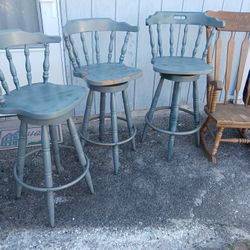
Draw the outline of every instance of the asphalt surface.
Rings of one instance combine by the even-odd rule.
[[[166,144],[167,136],[155,132],[149,129],[144,143],[140,142],[143,121],[143,117],[136,117],[135,121],[138,131],[136,139],[137,143],[137,150],[132,152],[130,143],[121,146],[119,150],[121,167],[118,175],[114,175],[111,149],[87,144],[85,150],[91,162],[91,173],[96,194],[91,195],[84,180],[68,189],[55,193],[56,211],[55,228],[50,228],[47,216],[46,198],[44,194],[24,189],[21,199],[15,199],[15,184],[13,176],[13,166],[15,162],[16,150],[0,151],[0,249],[156,249],[232,249],[234,242],[249,242],[250,238],[250,146],[235,144],[221,144],[217,158],[218,162],[215,166],[206,159],[201,148],[195,147],[193,136],[187,136],[177,137],[175,143],[174,156],[171,162],[166,161]],[[61,176],[55,173],[54,179],[55,183],[65,182],[75,177],[80,173],[77,158],[73,151],[66,149],[61,149],[62,161],[65,170]],[[42,161],[41,154],[28,157],[26,166],[25,179],[28,183],[38,185],[43,183]],[[192,120],[184,114],[181,118],[180,127],[188,128],[192,127]],[[156,124],[164,127],[168,122],[162,114],[156,116]],[[64,142],[70,145],[69,134],[64,125]],[[126,137],[126,125],[121,124],[120,136]],[[91,131],[97,128],[96,124],[92,124]],[[227,135],[238,135],[234,130]]]

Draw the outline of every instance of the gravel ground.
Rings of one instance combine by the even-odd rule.
[[[235,242],[245,242],[249,245],[250,235],[250,147],[245,145],[227,144],[221,144],[217,158],[219,162],[215,165],[207,161],[201,149],[194,145],[193,136],[176,137],[175,153],[171,162],[166,162],[166,142],[167,136],[157,133],[149,129],[145,142],[140,142],[143,121],[142,117],[138,117],[134,119],[138,129],[137,138],[137,150],[132,152],[130,143],[121,146],[119,150],[121,166],[119,174],[114,176],[111,149],[87,144],[85,150],[91,162],[91,173],[96,194],[91,195],[84,180],[68,189],[55,193],[56,211],[56,227],[51,229],[48,223],[46,202],[44,194],[24,189],[22,199],[15,199],[15,186],[12,167],[15,161],[16,150],[0,151],[0,249],[148,249],[232,249]],[[74,151],[62,149],[62,162],[65,170],[61,176],[55,174],[54,179],[55,183],[66,182],[79,174],[78,161]],[[40,185],[43,181],[42,169],[40,165],[42,159],[39,153],[27,159],[26,170],[26,181],[31,184]],[[186,116],[181,116],[182,123],[178,125],[186,129],[192,125],[192,120]],[[161,115],[156,116],[156,123],[163,127],[169,122]],[[64,140],[66,144],[70,144],[69,134],[63,126]],[[121,124],[120,136],[126,137],[126,126]],[[92,124],[91,130],[96,129],[96,124]]]

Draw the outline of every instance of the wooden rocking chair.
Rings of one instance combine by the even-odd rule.
[[[215,70],[213,76],[209,75],[207,79],[207,105],[205,106],[205,110],[208,116],[200,131],[201,138],[201,142],[210,160],[216,163],[216,156],[220,142],[245,143],[250,143],[250,139],[247,138],[247,132],[250,127],[250,108],[249,103],[250,87],[248,87],[246,95],[245,105],[240,102],[241,97],[239,96],[243,79],[243,73],[247,58],[249,46],[250,22],[250,13],[225,12],[223,11],[216,12],[208,11],[209,16],[218,18],[225,21],[225,28],[217,28],[218,35],[213,48],[211,46],[208,52],[207,62],[211,64],[212,62],[212,55],[215,51],[215,61],[214,59]],[[225,128],[234,128],[239,130],[240,138],[222,138],[223,132]],[[210,150],[205,139],[206,132],[209,132],[212,136],[214,141]],[[241,40],[239,56],[236,58],[235,38],[237,35],[237,44],[239,40]],[[213,123],[215,123],[217,130],[216,134],[214,136],[209,126]],[[226,54],[225,61],[224,63],[220,52],[226,49]],[[232,73],[237,67],[237,73],[235,77]],[[207,27],[207,34],[210,34],[210,27]],[[222,41],[229,37],[227,43]],[[225,76],[225,81],[221,81],[219,80]],[[225,74],[221,71],[225,66]],[[222,103],[218,103],[220,99],[222,99]]]

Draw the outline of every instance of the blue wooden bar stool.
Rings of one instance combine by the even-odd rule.
[[[207,52],[215,32],[215,27],[223,27],[223,21],[209,17],[205,13],[183,12],[171,12],[164,11],[158,12],[146,19],[146,23],[149,27],[150,40],[152,57],[152,62],[154,71],[160,73],[160,80],[154,95],[150,108],[145,117],[145,123],[142,137],[142,141],[145,138],[148,125],[155,130],[169,135],[168,146],[168,152],[167,157],[169,161],[173,155],[174,140],[176,135],[184,135],[195,134],[196,145],[199,146],[199,138],[200,120],[198,94],[198,86],[197,81],[201,75],[208,74],[213,70],[212,66],[207,64],[205,60],[206,58]],[[193,82],[193,112],[189,110],[179,107],[180,83],[189,82]],[[171,105],[170,107],[156,107],[163,86],[164,80],[169,80],[174,82]],[[178,114],[179,110],[186,112],[194,116],[194,129],[187,131],[176,131],[177,129]],[[169,129],[167,130],[156,127],[153,123],[153,118],[155,110],[166,109],[170,109]],[[193,47],[192,56],[185,56],[186,46],[188,38],[188,25],[193,26],[198,26],[197,36]],[[205,27],[203,26],[209,26],[213,27],[208,39],[201,59],[196,57],[202,34]],[[181,31],[181,25],[183,25],[183,35],[180,52],[178,56],[174,49],[174,25],[178,25],[178,30]],[[169,56],[164,56],[164,48],[163,31],[168,29],[164,26],[169,26]],[[157,45],[155,42],[153,27],[156,27],[157,35]]]
[[[49,43],[57,43],[61,41],[61,38],[56,36],[47,36],[41,33],[30,33],[19,30],[8,30],[0,32],[0,49],[5,51],[7,59],[5,63],[9,64],[10,72],[16,89],[11,91],[9,89],[2,70],[0,68],[0,78],[1,84],[6,94],[0,96],[0,114],[16,114],[21,122],[20,127],[17,162],[14,168],[14,175],[17,185],[17,197],[21,197],[22,186],[32,190],[47,193],[47,200],[50,224],[54,227],[54,191],[62,190],[75,184],[85,177],[85,179],[92,194],[94,191],[89,170],[89,161],[83,151],[79,137],[73,121],[71,117],[75,107],[84,97],[85,88],[78,86],[73,86],[57,85],[48,81],[49,75]],[[59,149],[56,126],[66,120],[68,127],[75,147],[69,147],[76,150],[79,158],[81,170],[81,175],[69,183],[58,186],[53,186],[53,180],[51,163],[50,142],[50,137],[51,140],[55,164],[59,173],[62,171],[59,153]],[[24,174],[25,158],[39,150],[34,150],[26,154],[27,134],[27,130],[28,124],[41,125],[41,137],[45,182],[43,187],[33,186],[24,182]],[[44,48],[43,73],[43,80],[40,82],[32,83],[31,65],[30,52],[30,46],[39,45],[40,49]],[[20,84],[12,55],[11,48],[17,49],[24,50],[25,65],[27,80],[27,85]],[[1,93],[1,85],[0,87],[0,95]]]
[[[73,75],[86,81],[89,88],[89,92],[86,105],[81,132],[81,136],[83,140],[91,143],[104,146],[111,146],[113,151],[114,172],[118,174],[119,164],[118,146],[132,140],[132,146],[135,150],[135,140],[136,130],[131,118],[131,114],[129,106],[127,90],[129,81],[134,80],[142,75],[142,70],[127,66],[124,63],[125,54],[127,50],[130,32],[138,32],[138,26],[132,26],[124,22],[116,22],[108,18],[93,18],[91,19],[82,19],[69,21],[63,28],[65,42],[73,68]],[[104,46],[99,40],[100,36],[109,31],[109,38],[107,56],[105,62],[101,62],[100,46]],[[99,119],[99,140],[90,139],[88,131],[89,121],[94,119]],[[118,126],[117,119],[123,120],[127,122],[129,136],[127,139],[118,141]],[[100,115],[91,117],[91,110],[93,103],[94,92],[100,93]],[[117,92],[121,92],[123,101],[126,118],[117,116],[116,99]],[[112,142],[104,142],[103,138],[106,118],[111,118]],[[114,59],[115,48],[119,46],[116,44],[118,33],[125,33],[118,62]],[[105,114],[106,93],[110,95],[110,115]],[[83,65],[80,58],[81,51],[76,49],[80,43],[83,51],[81,59],[85,58],[86,65]],[[91,60],[89,55],[95,55],[96,58]],[[87,48],[93,48],[90,54]],[[88,42],[86,38],[90,38]],[[79,41],[77,44],[77,37]]]

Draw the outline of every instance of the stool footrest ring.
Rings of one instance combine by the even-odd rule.
[[[136,128],[133,124],[132,128],[133,130],[133,134],[131,136],[124,140],[119,141],[115,143],[111,142],[102,142],[94,140],[87,138],[80,132],[79,133],[80,138],[92,144],[103,146],[112,146],[124,144],[132,140],[135,136],[137,132]],[[101,119],[99,115],[94,115],[96,116],[92,116],[89,121]],[[118,120],[127,121],[124,117],[118,116],[117,117]],[[111,115],[105,115],[105,118],[111,118]]]
[[[193,134],[200,130],[201,124],[193,129],[188,131],[179,131],[175,132],[159,128],[154,125],[149,121],[148,116],[149,112],[148,111],[145,117],[145,122],[153,129],[159,132],[171,135],[188,135]],[[154,110],[156,111],[170,109],[172,108],[169,106],[161,106],[163,107],[158,107]],[[179,107],[181,108],[178,109],[184,112],[188,113],[192,115],[194,114],[193,112],[187,109]]]
[[[90,165],[88,157],[85,155],[84,154],[86,161],[86,165],[84,166],[84,170],[82,174],[72,181],[66,184],[60,186],[48,188],[46,187],[38,187],[27,184],[20,180],[17,174],[17,167],[15,164],[14,169],[14,176],[17,182],[24,187],[35,191],[43,192],[52,191],[56,191],[64,189],[72,186],[77,183],[82,179],[83,179],[89,170],[89,167]],[[40,151],[43,149],[36,149],[26,154],[25,157]],[[60,147],[74,149],[74,147],[64,145],[60,145]]]

